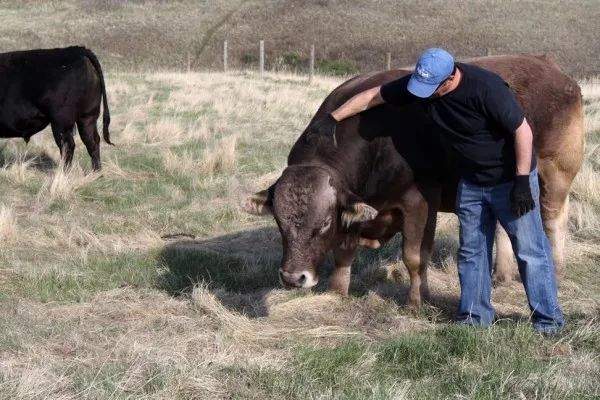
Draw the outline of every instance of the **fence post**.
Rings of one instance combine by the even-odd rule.
[[[260,40],[259,45],[259,53],[260,51],[259,58],[259,66],[260,76],[262,77],[264,74],[264,60],[265,62],[264,55],[264,40]]]
[[[310,54],[309,73],[309,82],[312,82],[314,76],[315,56],[315,44],[311,45]]]
[[[391,52],[387,52],[386,57],[386,70],[391,70]]]
[[[492,52],[490,48],[486,48],[486,54],[484,55],[488,56],[491,56]]]
[[[223,70],[226,72],[228,69],[228,43],[226,39],[223,44]]]

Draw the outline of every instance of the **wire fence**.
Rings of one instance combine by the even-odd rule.
[[[300,56],[298,52],[289,52],[278,55],[276,60],[270,60],[273,71],[292,70],[297,73],[307,75],[309,82],[312,81],[316,73],[328,75],[348,75],[361,72],[349,61],[341,59],[337,60],[325,59],[317,60],[316,55],[316,46],[312,44],[308,53],[308,58]],[[260,40],[257,47],[256,53],[245,53],[243,63],[245,68],[256,69],[261,77],[267,70],[267,56],[265,52],[265,40]],[[222,44],[222,54],[220,62],[222,71],[228,71],[232,69],[230,53],[231,49],[229,43],[226,39]],[[381,57],[381,69],[389,70],[393,68],[393,52],[384,52]],[[187,69],[189,72],[192,68],[193,60],[191,53],[188,53],[187,62]],[[492,53],[491,49],[486,48],[483,55],[490,56]]]

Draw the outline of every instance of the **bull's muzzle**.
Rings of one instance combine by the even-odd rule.
[[[313,273],[309,271],[295,272],[287,272],[280,268],[279,271],[279,275],[281,283],[286,287],[306,288],[310,288],[314,286],[318,283],[318,279]]]

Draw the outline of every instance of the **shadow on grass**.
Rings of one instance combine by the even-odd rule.
[[[47,172],[51,171],[57,167],[57,164],[47,153],[44,152],[36,154],[25,153],[23,158],[19,159],[20,162],[28,163],[31,167],[39,171],[43,172]],[[3,168],[15,163],[17,160],[12,155],[8,154],[7,155],[4,147],[0,147],[0,168]]]
[[[168,270],[160,282],[160,288],[174,295],[190,293],[195,284],[205,284],[218,299],[227,307],[251,317],[267,316],[267,309],[264,298],[270,290],[279,286],[277,270],[281,256],[281,244],[279,232],[273,228],[260,228],[253,230],[238,232],[204,240],[188,239],[173,241],[165,246],[159,256],[162,263]]]
[[[158,286],[172,295],[190,294],[195,284],[205,285],[229,309],[251,317],[261,317],[269,315],[265,299],[272,289],[281,288],[277,275],[282,251],[280,235],[277,229],[266,227],[229,234],[204,240],[193,239],[186,234],[167,235],[171,240],[162,250],[159,256],[161,263],[167,269]],[[381,265],[392,263],[399,258],[398,250],[401,246],[401,240],[398,236],[379,250],[364,250],[359,253],[353,267],[350,295],[357,297],[365,296],[370,291],[403,307],[407,305],[410,284],[408,278],[395,282],[389,280],[385,269]],[[459,299],[459,293],[432,291],[426,300],[424,316],[439,321],[451,321],[454,317]],[[437,238],[430,268],[444,269],[449,256],[456,253],[457,242],[454,237],[441,235]],[[321,268],[321,279],[314,291],[322,292],[327,290],[329,277],[332,271],[332,260],[329,256]],[[499,315],[499,318],[522,321],[522,316],[516,315]]]
[[[195,284],[204,284],[215,294],[224,305],[238,312],[255,317],[266,316],[268,312],[264,300],[267,293],[274,288],[280,288],[277,272],[282,253],[280,235],[276,228],[260,228],[225,235],[204,240],[189,239],[173,240],[164,247],[159,256],[162,263],[168,270],[160,282],[160,288],[173,295],[190,293]],[[395,259],[401,244],[400,239],[394,239],[381,250],[369,251],[362,251],[354,264],[350,296],[364,296],[371,290],[385,298],[392,299],[400,306],[406,306],[408,297],[409,281],[404,281],[398,284],[388,280],[379,264]],[[447,296],[433,294],[427,301],[440,310],[446,319],[451,319],[458,301],[457,296]],[[321,267],[321,281],[314,290],[318,292],[326,291],[333,264],[330,256]],[[436,246],[436,252],[445,253],[433,258],[443,260],[448,249],[454,245],[451,240],[442,239]],[[174,239],[187,236],[179,234],[172,237]],[[433,268],[440,268],[434,263]]]

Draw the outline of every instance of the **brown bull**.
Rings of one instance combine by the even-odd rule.
[[[399,108],[384,104],[345,120],[338,125],[336,132],[337,146],[326,140],[307,141],[308,127],[292,148],[288,158],[288,166],[272,186],[248,198],[243,209],[255,215],[273,214],[283,238],[283,257],[280,270],[281,282],[290,287],[312,287],[318,282],[320,265],[328,251],[334,251],[335,267],[330,283],[330,288],[344,295],[348,292],[351,265],[359,246],[376,248],[399,232],[403,235],[403,260],[410,274],[409,305],[418,307],[427,291],[427,268],[433,244],[437,212],[454,212],[458,175],[453,158],[441,144],[438,129],[432,125],[423,108],[417,104]],[[499,74],[514,90],[534,133],[534,144],[538,159],[541,212],[547,234],[552,244],[556,263],[559,269],[564,262],[564,248],[568,210],[568,193],[572,182],[582,163],[584,142],[583,115],[580,90],[576,82],[562,73],[555,64],[543,56],[519,55],[478,58],[469,62]],[[334,110],[354,95],[369,88],[381,85],[408,74],[411,70],[394,70],[358,76],[346,82],[334,90],[324,101],[311,122]],[[506,234],[497,236],[496,279],[509,277],[512,252]]]

